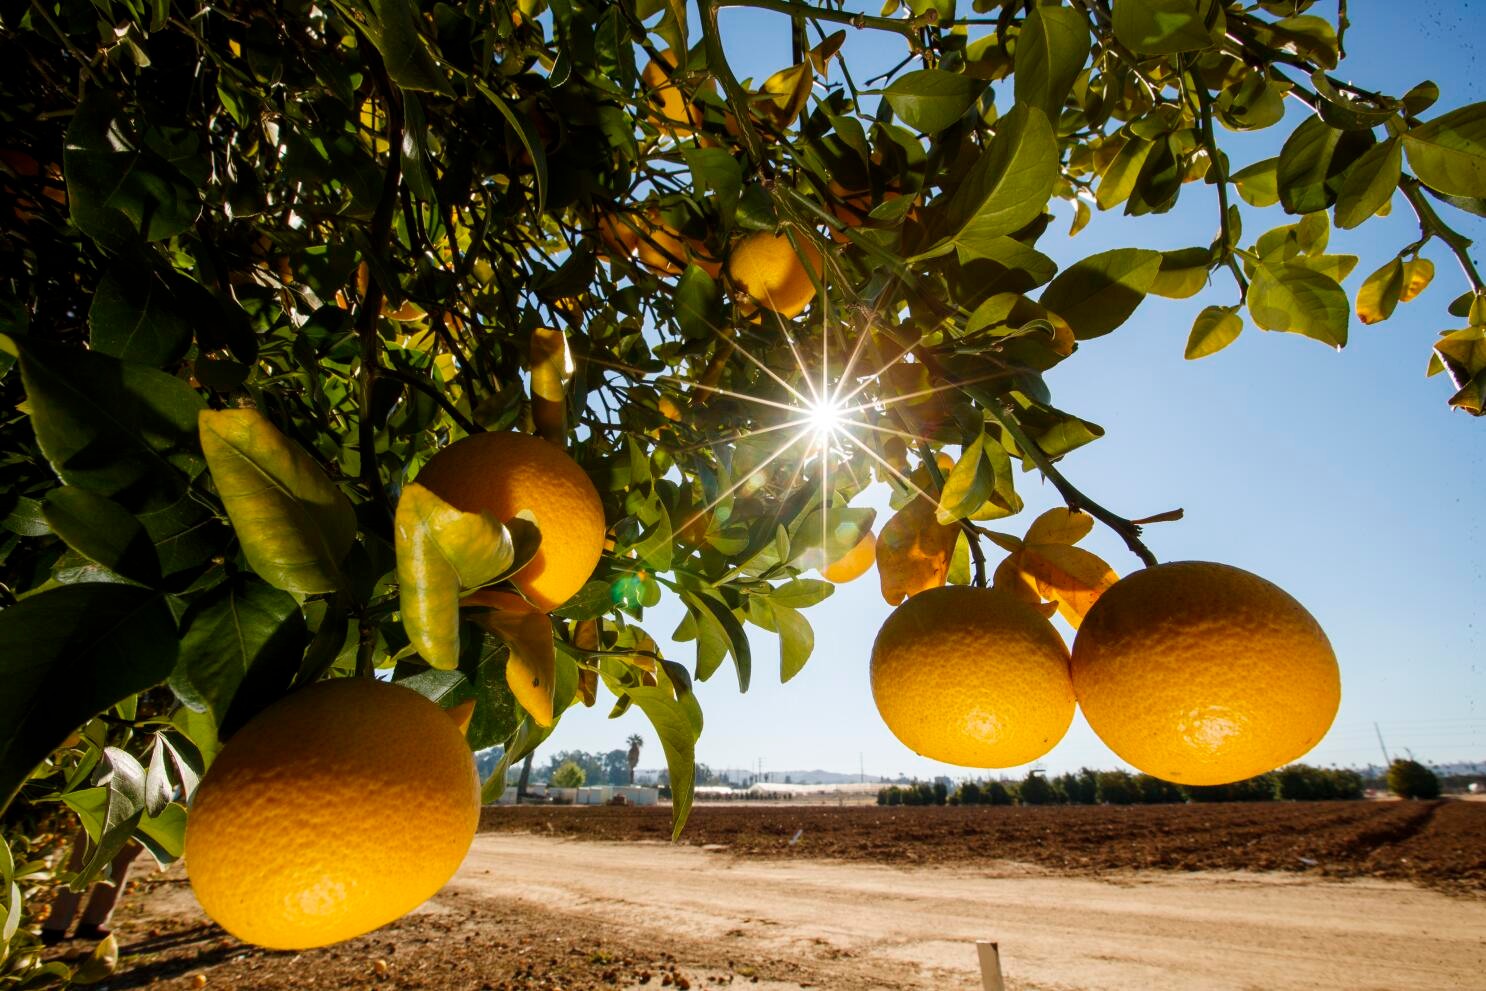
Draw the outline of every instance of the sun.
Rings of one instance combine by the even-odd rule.
[[[824,450],[830,447],[850,416],[850,411],[846,403],[833,396],[828,396],[806,404],[803,418],[812,440],[812,448],[816,450]]]

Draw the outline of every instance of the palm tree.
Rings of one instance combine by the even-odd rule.
[[[635,772],[639,762],[641,749],[644,742],[640,735],[636,734],[630,736],[627,741],[629,748],[627,756],[629,771],[629,784],[633,786],[635,778]]]

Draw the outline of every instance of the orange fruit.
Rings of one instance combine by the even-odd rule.
[[[827,580],[837,584],[849,582],[859,578],[871,568],[875,561],[876,538],[869,529],[856,544],[843,555],[820,570],[821,576]]]
[[[1330,643],[1315,619],[1292,596],[1257,575],[1226,565],[1202,561],[1162,564],[1132,573],[1104,592],[1086,616],[1076,638],[1072,655],[1073,684],[1080,704],[1095,733],[1121,758],[1148,774],[1184,784],[1213,785],[1245,779],[1293,761],[1311,749],[1329,729],[1340,702],[1340,672]]]
[[[810,273],[819,279],[822,271],[822,259],[819,251],[808,239],[800,238],[800,248],[804,261],[787,236],[766,232],[758,232],[744,236],[732,247],[727,266],[728,275],[737,289],[750,299],[785,317],[793,317],[802,312],[815,296],[816,289]]]
[[[648,62],[641,72],[641,82],[649,92],[650,102],[656,107],[660,121],[659,127],[661,131],[674,137],[684,137],[689,135],[702,124],[702,112],[671,79],[679,63],[675,50],[668,49],[661,53],[661,59]],[[708,80],[705,85],[712,86],[712,81]]]
[[[306,949],[356,937],[401,917],[437,892],[457,870],[472,841],[480,811],[479,784],[471,751],[455,722],[433,703],[407,688],[373,679],[355,678],[321,682],[303,689],[263,711],[227,742],[194,794],[185,837],[185,859],[194,893],[209,916],[241,940],[276,949]]]
[[[937,761],[971,767],[1010,767],[1034,761],[1048,752],[1067,732],[1075,707],[1067,649],[1054,627],[1033,607],[1000,590],[946,585],[915,594],[891,613],[878,634],[871,654],[871,688],[881,717],[898,739],[919,754]]]
[[[547,612],[566,601],[587,582],[602,555],[606,527],[602,502],[590,478],[561,448],[543,439],[515,432],[494,432],[469,435],[437,453],[417,475],[417,481],[456,508],[466,512],[487,512],[503,522],[525,510],[533,514],[542,539],[535,557],[511,579],[532,603]]]

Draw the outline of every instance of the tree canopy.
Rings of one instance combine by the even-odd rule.
[[[790,0],[512,0],[237,3],[41,0],[2,5],[0,202],[3,539],[0,543],[0,798],[14,821],[60,801],[81,816],[97,847],[92,873],[133,833],[164,861],[178,854],[186,797],[219,743],[276,697],[326,675],[381,672],[446,705],[474,699],[470,746],[504,748],[486,797],[575,703],[640,709],[655,727],[683,825],[703,715],[694,687],[727,666],[743,690],[757,673],[748,625],[778,634],[781,679],[807,663],[815,638],[803,610],[831,594],[831,583],[806,576],[880,529],[877,561],[888,601],[943,582],[1012,584],[1076,619],[1113,572],[1074,545],[1096,519],[1151,563],[1139,529],[1064,473],[1064,459],[1103,431],[1053,399],[1042,374],[1126,323],[1148,297],[1189,298],[1212,282],[1232,285],[1232,303],[1206,307],[1193,324],[1186,357],[1213,355],[1250,324],[1344,347],[1353,321],[1383,321],[1435,277],[1422,247],[1440,241],[1460,264],[1460,289],[1428,360],[1453,383],[1450,406],[1480,416],[1486,396],[1486,288],[1451,217],[1486,214],[1486,103],[1437,113],[1435,84],[1378,94],[1338,75],[1348,23],[1306,0],[889,1],[875,14]],[[611,542],[590,582],[545,621],[492,630],[454,619],[459,593],[509,577],[541,544],[531,521],[473,518],[408,485],[432,454],[465,434],[532,430],[565,447],[599,488]],[[1037,245],[1065,200],[1079,230],[1095,211],[1161,214],[1187,194],[1212,201],[1214,235],[1175,251],[1121,246],[1059,268]],[[772,12],[793,43],[793,62],[763,80],[737,78],[720,12],[734,6]],[[1418,239],[1380,249],[1359,289],[1341,287],[1360,259],[1326,251],[1332,228],[1353,229],[1397,205],[1418,218]],[[1040,519],[1020,538],[983,525],[1020,512],[1016,468],[1039,471],[1077,512]],[[1231,163],[1222,135],[1281,126],[1287,99],[1309,109],[1274,159]],[[903,62],[880,79],[857,79],[839,51],[853,31],[901,40]],[[506,684],[511,656],[550,673],[553,719],[533,718]],[[673,639],[696,643],[694,658],[665,657],[642,623],[664,594],[688,609]],[[894,517],[883,526],[851,499],[876,479],[894,486]],[[455,635],[433,654],[409,618],[434,617]],[[1239,202],[1272,215],[1275,226],[1246,232]]]

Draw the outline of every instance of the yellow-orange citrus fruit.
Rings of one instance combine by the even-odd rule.
[[[436,454],[417,476],[417,481],[456,508],[466,512],[487,512],[503,522],[526,510],[534,516],[541,535],[541,544],[532,561],[512,578],[515,585],[534,603],[545,611],[560,605],[578,591],[591,575],[602,553],[606,528],[601,498],[588,476],[560,447],[540,438],[510,431],[468,435]]]
[[[1079,703],[1096,734],[1125,761],[1156,777],[1191,785],[1224,784],[1257,775],[1301,757],[1321,739],[1333,721],[1340,699],[1339,669],[1332,647],[1316,620],[1291,596],[1263,578],[1231,566],[1205,562],[1177,562],[1133,572],[1101,595],[1080,626],[1072,656],[1073,679]]]
[[[917,593],[893,611],[877,635],[871,657],[871,687],[880,715],[897,738],[916,752],[932,759],[968,767],[1008,767],[1028,763],[1046,754],[1067,733],[1075,708],[1067,648],[1058,633],[1038,611],[1000,590],[947,585]]]
[[[714,278],[720,274],[721,262],[709,255],[703,243],[695,239],[689,238],[667,224],[656,213],[652,212],[645,217],[645,237],[637,236],[638,258],[642,263],[660,275],[679,275],[688,263],[696,264]]]
[[[876,539],[869,529],[853,547],[840,557],[820,570],[820,574],[827,580],[838,584],[852,581],[866,573],[875,562]]]
[[[751,299],[785,317],[793,317],[801,313],[814,297],[816,289],[810,272],[818,279],[822,270],[821,254],[810,241],[800,238],[800,247],[805,259],[804,263],[788,237],[767,232],[757,232],[743,237],[733,247],[727,263],[728,274],[734,285]]]
[[[675,50],[668,49],[661,53],[661,61],[652,59],[641,72],[641,82],[650,92],[650,100],[656,107],[661,120],[660,130],[677,137],[689,136],[702,123],[702,113],[670,78],[679,64]],[[711,86],[710,80],[705,84]]]
[[[318,683],[299,691],[265,710],[228,741],[194,794],[185,837],[185,859],[194,893],[209,916],[241,940],[276,949],[305,949],[359,936],[401,917],[437,892],[457,870],[471,843],[479,817],[479,784],[472,755],[455,721],[424,697],[399,685],[355,677]]]

